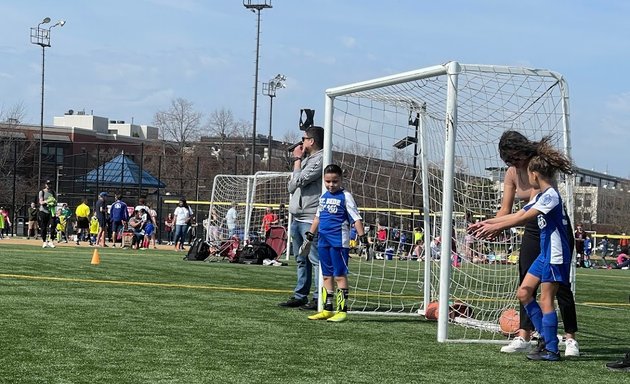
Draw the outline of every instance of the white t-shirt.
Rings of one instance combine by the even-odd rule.
[[[149,207],[145,205],[138,205],[135,207],[135,211],[141,211],[143,209],[147,211],[147,214],[150,210]]]
[[[178,206],[175,210],[174,212],[175,224],[178,225],[185,225],[187,224],[187,220],[191,217],[193,213],[191,208],[181,207]]]
[[[226,223],[229,229],[230,228],[235,228],[237,222],[238,214],[235,208],[231,207],[228,211],[226,215]]]

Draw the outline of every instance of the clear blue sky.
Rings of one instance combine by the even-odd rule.
[[[316,108],[316,124],[323,121],[324,90],[331,87],[456,60],[463,63],[519,65],[550,69],[562,73],[569,82],[573,154],[578,166],[630,178],[630,78],[628,70],[630,59],[630,1],[547,0],[511,1],[456,0],[445,2],[410,0],[324,0],[318,1],[272,0],[273,8],[262,12],[261,34],[260,81],[265,82],[280,72],[288,77],[286,89],[280,89],[274,103],[274,136],[279,139],[286,130],[296,130],[300,107]],[[52,124],[52,117],[73,109],[139,124],[151,124],[155,112],[168,107],[171,100],[180,96],[193,102],[196,108],[206,114],[218,108],[230,108],[237,119],[252,120],[256,22],[256,15],[243,7],[241,0],[163,0],[53,1],[47,0],[5,1],[0,2],[0,106],[6,108],[21,102],[26,106],[26,122],[38,124],[40,105],[41,48],[30,43],[29,30],[45,17],[67,20],[65,27],[52,29],[52,47],[46,50],[46,95],[45,124]],[[258,133],[267,134],[269,97],[259,96]]]

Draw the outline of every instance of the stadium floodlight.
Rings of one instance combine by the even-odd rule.
[[[344,180],[364,213],[364,225],[387,227],[388,233],[379,245],[392,260],[357,257],[350,273],[353,295],[349,303],[353,312],[423,315],[431,302],[438,302],[438,341],[492,342],[505,343],[507,338],[500,332],[499,320],[503,312],[519,305],[515,295],[518,284],[518,254],[521,236],[519,231],[505,233],[501,238],[490,241],[475,240],[473,246],[466,242],[468,217],[494,217],[502,189],[497,187],[487,169],[504,165],[498,154],[498,140],[505,130],[517,130],[529,138],[552,137],[552,145],[570,155],[567,83],[561,74],[542,69],[487,65],[473,65],[452,62],[327,89],[324,124],[324,166],[334,162],[347,172]],[[396,152],[412,142],[409,137],[417,138],[420,177],[411,181],[421,192],[424,240],[425,248],[419,256],[409,251],[413,242],[402,243],[399,234],[412,238],[409,227],[417,210],[409,193],[408,176],[415,168],[406,162],[394,161]],[[571,215],[573,211],[572,178],[559,181],[558,187]],[[428,250],[430,241],[442,238],[440,249],[433,258]],[[452,267],[451,260],[464,260],[460,267]],[[409,262],[414,257],[425,258],[425,263]]]
[[[267,171],[271,171],[271,152],[272,128],[273,106],[273,100],[276,95],[276,90],[279,88],[286,88],[285,82],[286,80],[286,76],[279,74],[272,79],[267,83],[263,83],[262,91],[264,95],[270,96],[269,126],[268,138],[267,157]]]
[[[42,47],[42,64],[41,87],[41,97],[40,120],[39,148],[38,161],[38,188],[41,187],[42,171],[42,158],[44,122],[44,96],[45,88],[44,90],[45,78],[45,48],[51,46],[51,29],[57,26],[64,26],[66,22],[63,19],[48,28],[42,28],[41,25],[50,23],[51,19],[49,17],[45,17],[37,26],[30,29],[30,33],[31,43]]]
[[[255,2],[251,0],[243,0],[243,4],[246,9],[248,9],[257,14],[257,24],[256,47],[255,69],[254,84],[254,99],[252,133],[252,151],[251,170],[251,174],[255,173],[256,164],[255,160],[256,156],[257,126],[257,111],[258,89],[259,64],[260,50],[260,14],[263,9],[272,8],[271,0],[265,0],[261,2]]]
[[[394,147],[398,149],[403,149],[410,145],[415,144],[418,142],[417,138],[412,136],[408,136],[404,138],[393,144]]]

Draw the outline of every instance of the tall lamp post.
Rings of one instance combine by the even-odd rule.
[[[248,9],[257,14],[257,26],[256,49],[255,70],[254,93],[253,119],[252,134],[252,149],[251,153],[252,157],[251,164],[251,174],[253,175],[255,171],[256,138],[257,134],[256,130],[257,126],[257,107],[258,85],[259,62],[260,40],[260,15],[262,10],[268,8],[272,8],[271,0],[266,0],[257,2],[250,0],[243,0],[243,5]]]
[[[48,28],[42,28],[42,24],[47,24],[52,20],[48,17],[45,17],[37,26],[30,29],[30,33],[31,43],[42,47],[42,65],[41,88],[41,98],[40,121],[39,149],[38,164],[38,182],[37,187],[41,187],[42,161],[43,129],[44,131],[44,90],[45,68],[45,48],[51,46],[51,29],[57,26],[62,26],[66,23],[63,19]]]
[[[408,126],[414,126],[414,136],[408,136],[396,142],[393,146],[399,149],[403,149],[412,144],[414,146],[413,150],[412,181],[412,208],[415,208],[416,187],[417,163],[417,159],[419,154],[418,148],[419,138],[418,136],[421,123],[421,116],[426,115],[426,102],[419,106],[412,102],[412,106],[410,109]],[[415,112],[415,119],[414,116],[414,110]]]
[[[279,88],[285,88],[286,86],[284,82],[286,81],[286,76],[279,74],[272,79],[267,83],[263,83],[262,92],[265,95],[270,97],[269,127],[267,157],[268,155],[267,164],[267,170],[271,172],[271,148],[272,128],[273,106],[273,99],[276,95],[276,90]]]

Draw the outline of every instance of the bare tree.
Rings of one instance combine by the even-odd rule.
[[[201,129],[202,113],[195,110],[192,102],[182,98],[178,98],[171,101],[171,105],[167,110],[159,111],[155,114],[153,124],[161,131],[161,137],[165,140],[172,140],[177,143],[180,154],[184,152],[184,148],[192,142],[197,140],[201,133]]]
[[[174,155],[175,163],[172,167],[175,174],[180,176],[179,183],[180,194],[185,188],[184,176],[187,175],[189,170],[187,166],[191,157],[187,152],[191,144],[199,139],[201,132],[202,113],[195,110],[192,102],[182,98],[178,98],[171,101],[171,105],[167,110],[159,111],[154,115],[154,125],[160,129],[163,140],[171,140],[175,142],[177,146],[177,156]]]
[[[10,202],[11,221],[14,222],[16,217],[16,213],[21,207],[17,199],[30,193],[36,188],[36,180],[25,171],[24,164],[28,162],[26,159],[33,156],[35,147],[34,142],[24,138],[23,132],[20,132],[20,128],[21,122],[26,114],[24,105],[20,102],[8,108],[4,108],[0,105],[0,179],[4,180],[4,187],[0,189],[0,201],[5,203]]]
[[[208,129],[212,136],[219,137],[224,139],[228,137],[234,136],[237,132],[238,124],[235,120],[232,112],[230,109],[223,108],[212,111],[210,115],[207,123]]]
[[[15,154],[14,154],[15,142],[18,141],[22,142],[23,140],[18,131],[19,126],[26,113],[23,103],[18,103],[11,107],[6,109],[5,109],[0,106],[0,135],[1,139],[0,150],[0,169],[4,170],[9,165],[13,163],[14,155],[18,156],[18,162],[20,162],[26,154],[30,152],[26,150],[28,148],[22,148]],[[33,143],[25,143],[26,146]]]
[[[235,136],[238,137],[247,138],[251,138],[252,134],[252,123],[246,120],[242,119],[236,123]]]
[[[281,141],[288,145],[291,145],[297,143],[301,138],[299,133],[295,130],[291,130],[285,132],[281,139]]]

